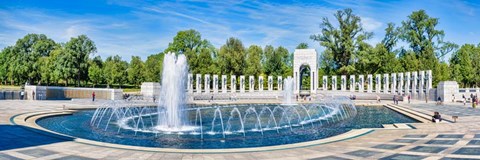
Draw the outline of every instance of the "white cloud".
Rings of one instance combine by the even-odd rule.
[[[366,31],[371,32],[376,30],[380,28],[383,24],[380,22],[372,18],[368,17],[361,17],[362,25],[362,26],[365,30]]]

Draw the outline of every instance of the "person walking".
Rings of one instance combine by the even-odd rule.
[[[20,100],[23,100],[24,98],[24,93],[23,89],[20,93]]]
[[[464,94],[462,94],[462,97],[463,101],[465,107],[466,104],[466,98]]]
[[[408,102],[410,105],[411,99],[411,97],[409,93],[408,98]]]
[[[35,91],[32,91],[32,100],[35,100]]]
[[[96,96],[94,91],[93,93],[92,91],[92,99],[93,103],[95,100],[95,96]]]

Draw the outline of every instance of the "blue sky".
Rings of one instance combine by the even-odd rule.
[[[372,44],[379,42],[384,37],[384,30],[388,23],[392,22],[398,25],[413,11],[424,9],[430,16],[440,18],[440,23],[437,28],[445,31],[445,40],[461,44],[469,43],[476,44],[480,43],[480,3],[473,1],[430,0],[410,1],[370,1],[366,0],[354,1],[344,0],[304,1],[208,1],[201,0],[183,1],[116,1],[88,0],[76,1],[54,0],[50,1],[30,0],[0,0],[0,48],[14,44],[16,40],[28,33],[42,33],[58,42],[65,42],[74,36],[85,34],[97,43],[98,54],[103,58],[118,54],[128,61],[132,55],[141,56],[144,60],[149,55],[163,51],[178,31],[189,29],[196,29],[208,40],[217,47],[223,45],[228,37],[236,37],[242,40],[245,46],[256,44],[263,46],[267,45],[284,46],[293,51],[296,45],[302,42],[307,42],[311,47],[320,52],[324,49],[308,37],[319,32],[319,26],[322,17],[327,17],[334,22],[333,14],[337,9],[352,8],[355,14],[361,17],[364,29],[374,33],[374,38],[368,41]]]

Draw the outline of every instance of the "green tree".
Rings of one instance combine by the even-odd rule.
[[[451,75],[454,80],[461,83],[460,85],[464,87],[469,87],[473,85],[474,84],[475,70],[472,63],[472,56],[477,48],[473,45],[469,44],[464,44],[466,45],[461,46],[461,48],[453,54],[450,60],[450,65],[452,69],[452,75]]]
[[[244,70],[246,63],[245,58],[246,52],[244,47],[242,43],[239,39],[231,37],[232,38],[227,39],[226,44],[223,45],[220,49],[218,56],[218,66],[220,67],[221,73],[221,74],[225,74],[240,75],[244,74]]]
[[[14,81],[13,80],[13,69],[15,64],[14,63],[12,64],[14,61],[13,47],[9,47],[11,46],[4,48],[0,53],[0,79],[2,83],[0,83],[1,84],[5,84],[5,86],[8,80]]]
[[[385,30],[385,36],[382,41],[383,46],[387,49],[388,52],[392,52],[393,51],[393,47],[395,47],[397,42],[398,41],[400,32],[398,28],[395,27],[395,24],[391,23],[386,24],[388,25],[386,29]]]
[[[330,55],[324,55],[323,58],[333,58],[333,70],[338,70],[342,74],[349,74],[349,72],[353,72],[356,69],[352,66],[355,61],[355,55],[359,50],[360,45],[366,42],[363,41],[370,39],[373,34],[371,32],[367,32],[362,28],[361,21],[360,17],[353,14],[351,9],[346,9],[337,11],[334,15],[337,20],[339,25],[336,29],[329,20],[328,18],[324,17],[321,24],[321,34],[309,36],[313,40],[319,42],[321,46],[325,47],[325,52],[322,54],[332,54]]]
[[[96,56],[96,57],[89,61],[89,65],[88,74],[89,79],[92,83],[94,88],[97,84],[104,82],[105,78],[103,67],[104,65],[102,60],[100,56]]]
[[[107,87],[109,87],[114,84],[119,84],[120,88],[125,83],[127,79],[127,73],[128,63],[122,60],[120,56],[116,55],[115,56],[111,56],[106,59],[105,64],[104,70],[105,78],[107,83]]]
[[[203,60],[197,57],[203,52],[203,53],[208,49],[210,53],[214,52],[214,47],[206,40],[201,38],[201,34],[195,30],[191,29],[177,32],[177,35],[173,38],[173,42],[169,43],[168,48],[163,53],[173,52],[177,54],[185,54],[189,68],[190,72],[195,73],[199,73],[202,68],[198,67],[203,64]]]
[[[256,77],[257,77],[264,72],[263,71],[261,60],[263,53],[261,52],[263,52],[261,47],[256,45],[252,45],[248,48],[247,52],[246,61],[246,66],[245,75],[253,75]]]
[[[145,71],[143,62],[139,56],[132,56],[127,72],[128,74],[128,79],[130,83],[135,85],[137,86],[141,85],[139,84],[144,81],[144,74],[143,72]]]
[[[283,47],[279,47],[274,50],[272,46],[266,46],[265,51],[265,57],[264,70],[266,75],[278,76],[282,75],[283,76],[287,76],[283,74],[285,73],[285,72],[288,68],[287,64],[289,53],[287,49]]]
[[[444,71],[440,70],[439,65],[439,60],[435,52],[436,46],[443,44],[442,40],[444,36],[444,31],[436,29],[438,22],[438,18],[434,18],[429,16],[424,10],[421,10],[412,12],[413,13],[409,15],[407,20],[402,22],[402,32],[400,38],[408,43],[415,54],[420,63],[419,68],[421,70],[432,70],[432,75],[442,75]],[[433,85],[436,86],[439,77],[433,76]]]
[[[297,49],[308,49],[309,47],[307,43],[301,42],[303,43],[298,44],[296,48]]]
[[[148,82],[161,82],[161,72],[163,68],[163,65],[164,53],[157,53],[159,54],[154,54],[147,57],[147,59],[145,63],[145,70],[144,72],[145,76],[145,80]]]
[[[90,55],[96,52],[96,47],[93,41],[89,39],[86,35],[81,35],[75,38],[71,38],[69,42],[66,43],[65,48],[66,54],[68,54],[70,59],[69,59],[73,65],[72,74],[76,76],[75,78],[77,82],[77,86],[80,86],[80,81],[82,80],[86,81],[88,77],[88,60]]]
[[[18,40],[13,48],[14,56],[12,63],[14,64],[14,74],[18,80],[22,81],[27,80],[31,83],[40,80],[41,76],[40,68],[41,64],[38,60],[41,57],[45,57],[49,56],[50,52],[56,47],[56,43],[52,40],[42,34],[27,34],[26,36]]]

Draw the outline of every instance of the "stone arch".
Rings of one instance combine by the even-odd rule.
[[[317,69],[318,71],[317,62],[317,52],[313,49],[296,49],[293,56],[293,73],[294,85],[295,85],[294,89],[294,93],[298,94],[299,92],[300,94],[301,80],[301,72],[302,66],[309,66],[310,68],[310,90],[309,88],[310,93],[316,93],[316,91],[318,87],[318,80]]]

